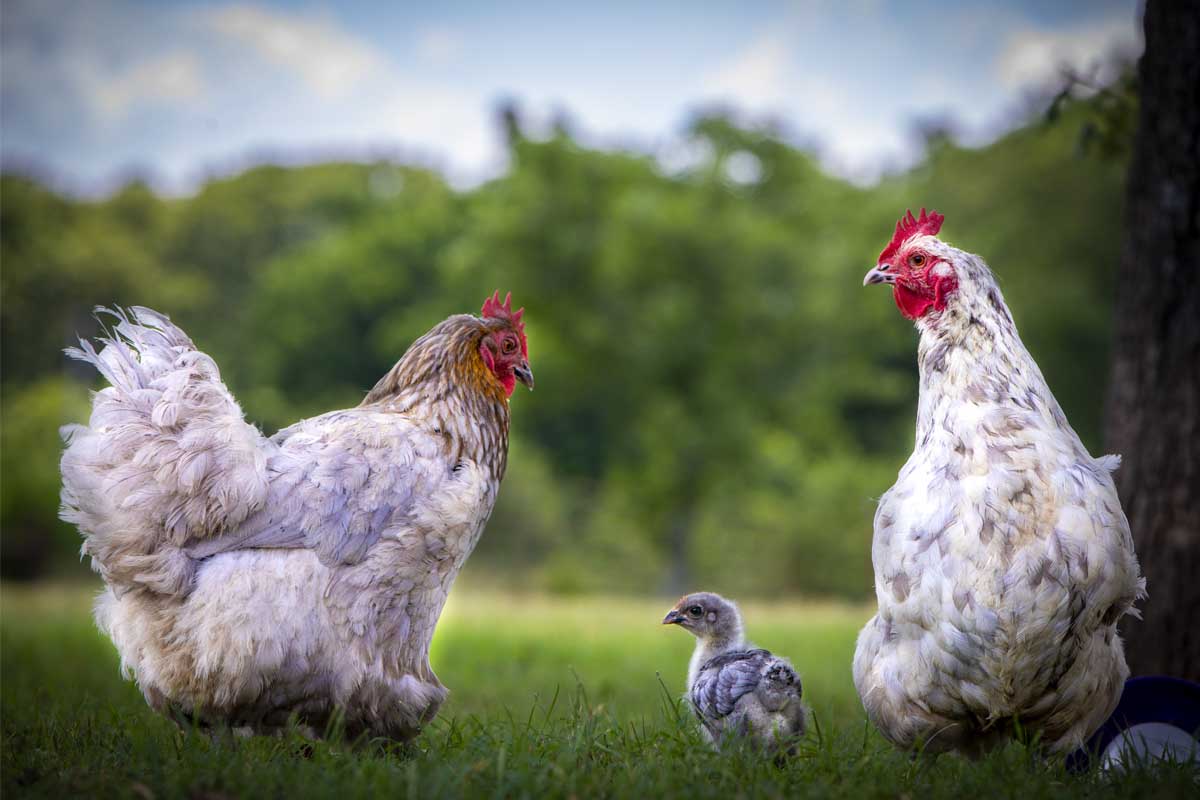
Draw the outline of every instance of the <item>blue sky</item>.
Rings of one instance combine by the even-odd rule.
[[[889,2],[882,0],[573,3],[161,2],[130,0],[3,0],[0,12],[0,156],[6,164],[45,169],[80,191],[101,191],[132,171],[148,174],[164,189],[185,192],[208,174],[225,173],[258,160],[306,161],[329,156],[369,158],[381,153],[435,166],[465,186],[498,173],[505,164],[494,112],[501,99],[514,99],[534,126],[564,113],[584,140],[598,146],[638,148],[673,164],[682,152],[679,134],[690,113],[719,103],[749,119],[775,119],[798,141],[814,144],[829,169],[863,181],[914,156],[913,120],[952,117],[968,141],[983,142],[1017,120],[1034,92],[1052,81],[1063,63],[1087,72],[1115,50],[1136,54],[1140,48],[1138,0],[1065,0],[1061,2]]]

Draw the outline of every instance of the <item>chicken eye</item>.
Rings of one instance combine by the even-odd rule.
[[[924,255],[919,253],[915,253],[909,257],[909,264],[913,267],[920,267],[924,265],[926,259]]]
[[[510,339],[505,339],[502,345],[502,351],[506,354],[510,354],[514,352],[516,348],[516,344],[514,340]]]
[[[703,614],[703,609],[698,605],[692,605],[688,610],[689,615],[693,617],[699,617]]]

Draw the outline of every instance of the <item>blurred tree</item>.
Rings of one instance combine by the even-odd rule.
[[[1121,257],[1115,319],[1115,348],[1107,418],[1108,447],[1124,456],[1116,478],[1150,594],[1142,606],[1143,620],[1131,622],[1126,630],[1128,659],[1134,674],[1160,673],[1200,680],[1200,580],[1200,370],[1200,15],[1193,0],[1151,0],[1144,11],[1145,51],[1139,66],[1140,113],[1128,183],[1125,239]]]
[[[98,301],[165,305],[186,308],[188,295],[200,290],[193,278],[164,269],[157,253],[159,241],[154,234],[162,228],[165,211],[160,199],[139,195],[136,189],[120,193],[104,204],[80,203],[65,199],[35,183],[13,176],[5,176],[0,187],[4,202],[0,208],[0,251],[5,265],[0,276],[5,308],[0,326],[5,381],[28,380],[62,369],[61,348],[75,343],[75,334],[95,331],[91,309]]]
[[[277,249],[250,275],[237,338],[251,337],[256,346],[231,360],[248,413],[272,430],[332,408],[356,405],[377,380],[395,363],[415,338],[449,313],[441,270],[441,253],[459,232],[461,203],[439,177],[423,170],[379,166],[390,186],[387,193],[355,211],[350,224],[340,225],[303,246]],[[479,288],[472,299],[477,308],[485,290]],[[457,311],[471,310],[472,305],[450,304]]]
[[[49,377],[17,389],[6,387],[4,391],[3,425],[0,429],[0,473],[3,477],[3,490],[0,494],[0,574],[5,578],[34,578],[78,563],[80,540],[75,527],[58,521],[55,515],[59,492],[59,427],[66,420],[83,418],[87,412],[87,392],[80,384],[57,377]]]
[[[1065,70],[1064,85],[1051,101],[1045,113],[1046,122],[1051,125],[1057,122],[1064,109],[1076,106],[1075,99],[1078,92],[1092,96],[1079,131],[1079,151],[1086,153],[1094,153],[1103,158],[1127,161],[1132,146],[1137,120],[1137,71],[1132,63],[1117,61],[1118,77],[1109,85],[1098,84],[1093,80],[1072,70]]]
[[[96,333],[89,312],[96,303],[148,304],[169,312],[214,359],[250,418],[270,431],[306,415],[354,404],[419,334],[450,313],[472,312],[493,289],[509,290],[524,307],[539,390],[513,401],[513,449],[505,489],[469,573],[477,580],[566,591],[648,591],[702,584],[745,595],[796,592],[863,597],[871,592],[870,533],[874,502],[911,450],[917,392],[914,333],[889,301],[861,290],[861,279],[904,208],[935,205],[947,213],[949,239],[985,256],[997,271],[1028,343],[1081,435],[1093,446],[1099,438],[1101,404],[1095,386],[1107,365],[1123,164],[1076,157],[1076,127],[1033,125],[982,149],[966,149],[945,138],[918,168],[864,190],[823,173],[814,157],[770,127],[739,125],[723,114],[701,114],[688,129],[682,161],[584,148],[559,124],[539,140],[525,135],[515,110],[501,111],[512,159],[505,175],[467,192],[455,191],[435,173],[391,163],[264,167],[208,182],[192,197],[162,198],[135,182],[103,201],[67,199],[30,180],[5,175],[0,184],[0,257],[3,261],[3,565],[30,574],[53,564],[77,564],[76,536],[55,521],[57,425],[81,418],[91,373],[66,366],[60,351],[78,333]],[[1072,124],[1088,118],[1090,100],[1075,98],[1059,110]]]

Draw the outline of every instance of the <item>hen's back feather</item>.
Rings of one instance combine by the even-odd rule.
[[[223,383],[214,360],[196,348],[186,334],[163,315],[141,306],[130,309],[96,309],[116,319],[98,351],[86,339],[66,353],[95,367],[111,384],[95,394],[89,424],[64,426],[63,433],[68,445],[62,459],[62,519],[77,524],[85,537],[83,550],[116,593],[140,586],[165,594],[186,591],[193,581],[193,562],[181,548],[186,542],[208,539],[233,529],[262,507],[269,491],[267,459],[277,448],[244,419],[242,410]]]

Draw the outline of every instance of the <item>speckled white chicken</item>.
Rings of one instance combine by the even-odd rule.
[[[663,624],[679,625],[696,637],[696,646],[689,664],[687,697],[709,741],[715,745],[738,738],[746,738],[762,750],[780,756],[793,752],[795,738],[805,733],[807,712],[802,702],[802,682],[789,662],[765,649],[755,648],[746,642],[741,614],[736,604],[714,593],[699,592],[683,596],[663,620]]]
[[[118,322],[98,353],[86,340],[70,355],[93,364],[112,385],[96,393],[90,423],[64,428],[68,446],[62,458],[63,518],[78,525],[85,538],[83,550],[107,584],[96,605],[96,620],[120,652],[123,671],[135,679],[155,710],[267,733],[280,728],[291,715],[319,735],[339,711],[347,732],[403,739],[414,736],[448,695],[428,664],[429,644],[453,580],[471,552],[492,509],[507,460],[509,399],[517,380],[533,386],[521,316],[495,295],[484,304],[482,316],[453,315],[420,338],[357,407],[304,420],[267,439],[246,421],[211,359],[165,316],[144,308],[113,312]]]
[[[879,611],[860,633],[853,668],[855,683],[870,720],[899,747],[977,754],[1013,735],[1015,721],[1052,751],[1070,751],[1101,725],[1116,705],[1128,673],[1116,624],[1144,591],[1130,533],[1110,475],[1120,462],[1116,456],[1091,457],[1070,425],[1020,338],[993,275],[982,260],[936,239],[943,217],[921,211],[919,219],[907,214],[863,283],[892,285],[898,309],[918,327],[920,392],[915,450],[877,506],[872,554]]]

